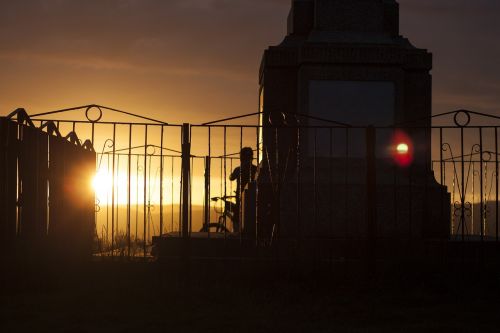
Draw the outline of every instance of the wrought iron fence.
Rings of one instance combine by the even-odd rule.
[[[218,236],[235,239],[241,244],[249,236],[242,232],[233,233],[232,218],[224,199],[235,201],[236,181],[230,181],[229,176],[240,163],[238,154],[244,146],[254,151],[258,172],[254,196],[248,196],[253,202],[245,209],[239,209],[240,222],[245,223],[245,213],[255,219],[256,229],[251,231],[252,244],[268,246],[274,242],[309,240],[318,244],[322,242],[345,242],[373,237],[380,240],[443,239],[466,241],[499,241],[498,220],[498,158],[498,117],[463,110],[435,116],[433,127],[414,126],[410,123],[386,127],[353,127],[340,123],[310,124],[305,120],[275,125],[234,125],[229,122],[194,125],[174,125],[119,110],[90,105],[31,116],[38,127],[51,120],[59,130],[71,130],[90,137],[97,152],[96,173],[93,183],[96,197],[95,222],[95,255],[114,257],[150,257],[154,238],[196,237],[216,240]],[[70,120],[66,118],[70,112],[83,112],[85,119]]]

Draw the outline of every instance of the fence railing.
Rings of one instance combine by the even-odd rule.
[[[450,123],[437,117],[434,122],[445,122],[428,128],[404,124],[388,127],[351,127],[344,124],[332,124],[309,126],[307,122],[276,126],[217,124],[191,125],[174,125],[143,117],[138,121],[128,118],[136,115],[113,109],[121,121],[107,121],[104,107],[89,106],[62,111],[84,111],[86,119],[74,120],[41,118],[62,114],[58,112],[35,115],[32,119],[38,127],[52,120],[60,131],[71,130],[90,138],[97,152],[95,177],[93,183],[95,194],[95,254],[101,256],[126,257],[150,257],[154,237],[176,238],[236,239],[241,245],[248,237],[257,245],[268,246],[274,242],[310,240],[317,242],[349,242],[373,237],[382,241],[394,239],[445,239],[467,241],[499,241],[498,195],[498,133],[497,118],[465,111],[443,114],[452,118]],[[238,180],[228,178],[240,164],[239,153],[244,146],[254,150],[254,163],[258,168],[256,179],[250,191],[244,195],[236,193]],[[232,221],[238,214],[242,232],[234,233]],[[237,204],[238,211],[234,212],[227,201]]]

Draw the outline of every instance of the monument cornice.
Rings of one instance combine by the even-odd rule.
[[[265,53],[263,61],[268,67],[294,67],[306,64],[311,64],[366,65],[400,66],[406,69],[423,70],[430,70],[432,67],[432,54],[423,49],[410,49],[392,46],[379,45],[375,46],[370,45],[362,46],[358,45],[354,46],[346,45],[339,46],[324,44],[319,45],[306,45],[299,48],[279,47],[270,47]]]

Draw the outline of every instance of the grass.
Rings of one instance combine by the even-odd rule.
[[[177,280],[168,269],[162,272],[154,264],[98,264],[78,270],[54,277],[52,273],[39,275],[36,279],[20,278],[13,272],[1,294],[0,331],[5,332],[480,332],[498,332],[499,292],[495,279],[488,279],[487,283],[471,280],[446,283],[403,281],[397,284],[385,283],[367,288],[362,282],[345,281],[328,283],[328,279],[314,285],[312,276],[294,281],[272,274],[259,281],[251,281],[254,277],[238,279],[238,274],[212,279],[210,283],[203,275],[193,277],[190,288],[185,289],[184,280]]]

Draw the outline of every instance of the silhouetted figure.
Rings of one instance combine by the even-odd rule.
[[[240,232],[240,205],[242,192],[244,191],[247,184],[255,179],[257,168],[256,166],[252,164],[253,160],[253,152],[252,148],[248,147],[243,147],[240,152],[240,166],[235,168],[229,177],[232,182],[236,180],[237,184],[236,193],[236,202],[233,207],[230,208],[232,213],[231,216],[233,222],[234,232]]]

